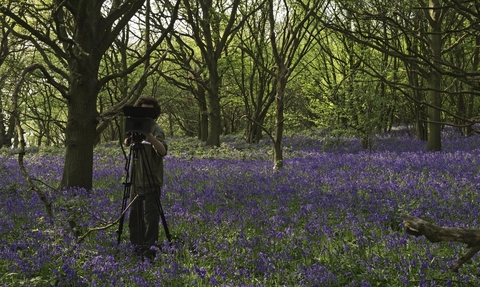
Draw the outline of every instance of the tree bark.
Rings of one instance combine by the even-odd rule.
[[[3,104],[0,98],[0,149],[4,146],[8,146],[9,141],[8,140],[5,127],[5,121],[3,108]]]
[[[284,123],[284,107],[285,89],[287,84],[287,80],[289,75],[288,68],[284,65],[279,65],[276,83],[276,96],[275,101],[276,105],[275,120],[274,147],[274,169],[277,170],[283,168],[283,150],[282,143],[283,139]]]
[[[427,110],[428,116],[428,126],[427,151],[439,151],[442,149],[441,138],[441,115],[440,108],[442,104],[442,98],[440,90],[440,85],[441,77],[438,72],[432,70],[431,77],[429,80],[429,85],[430,91],[428,92],[427,99],[429,105]]]
[[[465,118],[471,119],[473,116],[474,111],[475,107],[474,95],[475,89],[471,86],[472,92],[472,93],[468,95],[465,96],[466,100],[465,101],[465,114],[461,115]],[[475,39],[476,46],[474,50],[473,57],[472,70],[477,71],[479,67],[480,61],[480,37],[478,34]],[[471,136],[473,133],[473,129],[472,125],[465,122],[462,124],[466,125],[463,129],[463,133],[467,136]]]
[[[72,80],[70,94],[68,104],[68,119],[66,127],[66,149],[64,170],[61,185],[66,188],[77,187],[82,187],[88,190],[92,188],[93,160],[93,151],[94,145],[97,135],[96,131],[98,114],[96,108],[97,91],[96,87],[97,79],[97,73],[94,71],[80,71],[79,74],[84,76]],[[75,70],[70,73],[76,74]]]
[[[450,271],[457,272],[461,266],[473,257],[480,249],[480,229],[451,228],[449,227],[440,227],[436,225],[415,217],[405,214],[400,215],[404,220],[404,224],[406,233],[416,236],[424,236],[431,242],[458,242],[467,244],[468,249],[466,253],[458,259],[457,263],[450,267]]]
[[[218,59],[211,59],[211,61],[215,61],[215,63],[210,63],[209,66],[212,65],[212,68],[209,68],[210,76],[210,82],[206,98],[207,100],[208,124],[208,133],[206,143],[207,146],[220,146],[221,124],[220,94],[221,77],[218,74],[218,70],[217,63]]]
[[[206,142],[208,137],[209,121],[207,107],[205,93],[206,95],[205,90],[202,85],[197,84],[197,88],[198,86],[197,93],[197,100],[199,111],[199,118],[198,135],[198,139],[204,142]]]
[[[104,28],[101,19],[103,18],[97,9],[84,3],[78,11],[76,17],[77,30],[73,37],[77,43],[72,49],[68,58],[70,83],[67,99],[68,103],[68,112],[66,128],[66,148],[65,161],[61,184],[65,188],[76,188],[81,187],[88,190],[92,189],[93,159],[93,149],[97,135],[96,131],[98,114],[96,104],[98,93],[98,72],[101,58],[103,51],[97,47],[105,45],[98,28]],[[59,24],[64,22],[64,14],[58,14]],[[88,18],[82,18],[81,15],[88,15]],[[59,29],[63,32],[63,26]]]
[[[443,10],[437,0],[431,0],[429,6],[430,9],[426,13],[431,27],[430,42],[430,48],[432,51],[430,67],[430,75],[428,79],[429,93],[428,91],[427,100],[429,106],[427,110],[428,116],[428,127],[427,150],[430,151],[439,151],[442,149],[441,140],[441,114],[440,110],[442,103],[441,85],[440,64],[442,56],[442,36],[441,32],[442,16]]]

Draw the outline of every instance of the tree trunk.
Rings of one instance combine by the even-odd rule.
[[[423,77],[421,78],[419,73],[420,69],[418,64],[413,62],[413,63],[406,61],[405,64],[409,83],[412,87],[412,92],[411,96],[413,100],[412,103],[412,114],[414,119],[415,131],[415,135],[418,139],[423,141],[427,141],[428,136],[427,129],[427,114],[425,104],[425,97],[424,92],[420,88],[423,84]],[[419,44],[415,40],[410,48],[413,54],[418,53],[419,48]]]
[[[432,51],[432,61],[428,81],[429,91],[427,97],[427,101],[429,105],[427,112],[428,112],[428,128],[427,151],[439,151],[442,149],[441,142],[441,114],[440,109],[442,104],[441,85],[441,76],[439,72],[440,66],[440,61],[442,54],[441,15],[441,9],[439,9],[439,4],[435,1],[431,1],[431,8],[435,8],[430,13],[430,24],[432,32],[430,36],[430,47]]]
[[[16,137],[15,136],[15,123],[13,118],[11,116],[8,121],[8,122],[5,123],[7,127],[6,131],[5,132],[3,140],[3,144],[7,147],[11,147],[13,143],[14,144],[16,148],[17,144],[15,143],[18,142]]]
[[[217,67],[216,63],[210,63],[209,67],[210,77],[210,83],[207,95],[208,124],[208,134],[206,144],[209,146],[220,146],[221,124],[221,114],[220,103],[219,90],[221,82],[221,78],[218,74]]]
[[[473,117],[474,103],[474,97],[473,93],[471,94],[466,96],[467,100],[466,99],[465,116],[466,118],[470,119]],[[464,135],[469,136],[471,136],[473,133],[473,128],[471,123],[465,123],[468,124],[464,127],[463,131]]]
[[[261,139],[263,134],[261,125],[262,126],[264,122],[264,117],[254,117],[254,121],[250,121],[247,123],[246,134],[246,139],[248,143],[258,143]]]
[[[480,36],[476,36],[476,47],[474,51],[473,57],[473,61],[472,70],[477,71],[479,67],[480,61]],[[474,90],[470,95],[466,96],[467,100],[466,101],[466,113],[465,117],[469,119],[473,118],[474,104]],[[472,125],[468,124],[463,130],[465,135],[469,136],[473,134],[473,130]]]
[[[65,134],[66,134],[66,149],[64,170],[61,185],[66,188],[78,187],[82,187],[88,190],[92,188],[93,160],[93,153],[94,145],[97,135],[96,130],[98,113],[96,109],[97,90],[96,86],[97,80],[97,70],[93,64],[90,70],[77,71],[77,69],[72,69],[71,75],[83,75],[79,77],[72,79],[68,105],[68,117]],[[87,63],[82,63],[82,67]]]
[[[284,104],[285,90],[289,74],[288,69],[285,65],[279,65],[276,83],[276,96],[275,101],[276,105],[275,122],[274,145],[274,169],[277,170],[283,168],[283,149],[282,142],[283,138],[284,122]]]
[[[101,44],[97,37],[98,27],[101,27],[101,16],[98,11],[91,6],[86,5],[83,10],[79,12],[89,14],[91,20],[83,19],[79,19],[77,24],[78,28],[74,35],[77,45],[73,48],[74,56],[68,58],[69,66],[70,83],[67,100],[68,102],[68,113],[65,133],[66,139],[66,149],[64,169],[61,183],[61,187],[66,188],[76,188],[80,187],[88,190],[92,189],[93,159],[93,150],[97,135],[96,130],[98,122],[98,113],[96,107],[98,95],[98,71],[102,52],[95,48]]]
[[[197,97],[197,101],[199,109],[199,122],[198,135],[198,139],[204,142],[206,142],[208,137],[208,131],[209,125],[208,112],[205,94],[205,89],[200,85],[198,85]]]
[[[439,109],[441,106],[440,80],[441,78],[439,74],[433,71],[429,82],[429,86],[431,90],[428,93],[427,98],[429,106],[428,109],[428,128],[427,151],[439,151],[442,149],[441,140],[441,113]]]
[[[269,91],[268,93],[266,88],[262,88],[258,93],[257,99],[253,107],[253,120],[248,121],[247,130],[247,139],[249,143],[258,143],[263,137],[264,124],[269,110],[271,106],[275,100],[275,90]],[[263,80],[265,81],[272,82],[271,77],[263,77]],[[262,84],[266,87],[269,86],[266,84]],[[267,93],[267,96],[263,96],[264,93]]]
[[[415,108],[415,132],[416,136],[419,140],[426,141],[427,141],[428,135],[426,124],[427,119],[426,117],[425,106],[422,104],[416,103],[414,104]],[[417,94],[417,98],[419,97],[423,98],[423,96],[419,96],[419,94],[423,94],[419,91],[415,91],[415,94]]]
[[[99,121],[97,107],[97,101],[99,90],[98,73],[101,59],[105,52],[133,15],[143,6],[145,0],[139,0],[123,3],[118,6],[119,2],[114,2],[111,8],[111,12],[106,19],[98,5],[89,0],[77,1],[74,18],[75,29],[72,36],[74,41],[64,43],[64,47],[68,52],[67,60],[69,65],[69,88],[67,97],[68,111],[66,130],[66,149],[64,170],[60,187],[67,188],[81,187],[89,191],[92,187],[93,163],[93,148],[98,134],[96,130]],[[67,18],[62,7],[55,15],[59,32],[64,39],[68,39],[68,33],[64,29],[69,25],[62,25]],[[111,26],[114,21],[118,21],[117,26]]]
[[[4,114],[3,112],[1,98],[0,101],[0,149],[5,145],[7,145],[7,138],[5,126]]]
[[[427,141],[428,136],[427,127],[427,114],[425,104],[423,104],[425,98],[423,92],[418,87],[422,86],[419,82],[419,76],[413,68],[409,73],[410,74],[409,81],[414,88],[412,97],[416,100],[413,103],[414,110],[413,111],[415,123],[415,134],[418,139],[423,141]]]

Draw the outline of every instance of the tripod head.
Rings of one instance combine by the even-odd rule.
[[[141,144],[146,138],[146,137],[143,133],[137,132],[132,132],[134,133],[128,132],[127,135],[127,139],[128,143],[132,145]]]

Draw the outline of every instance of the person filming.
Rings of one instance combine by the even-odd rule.
[[[159,234],[160,208],[159,207],[164,171],[163,159],[167,152],[167,145],[163,129],[154,121],[160,114],[160,107],[158,101],[152,97],[140,97],[135,104],[136,107],[153,109],[150,132],[144,131],[140,133],[140,140],[138,140],[138,134],[134,134],[124,140],[124,144],[133,148],[137,148],[135,145],[141,144],[140,148],[142,152],[141,155],[132,160],[131,167],[132,184],[130,194],[130,201],[136,201],[131,204],[128,224],[130,233],[130,241],[134,246],[137,253],[151,260],[156,256],[155,247],[158,242]],[[140,194],[143,200],[138,200]]]

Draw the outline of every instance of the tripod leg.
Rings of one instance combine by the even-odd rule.
[[[130,234],[130,240],[132,244],[138,247],[143,247],[144,235],[145,229],[144,224],[145,226],[144,219],[144,195],[138,195],[133,203],[130,208],[129,224]]]
[[[160,194],[157,194],[156,196],[156,200],[158,208],[158,209],[164,230],[167,238],[170,243],[171,241],[171,237],[168,226],[163,209],[161,203],[160,198]]]
[[[125,213],[127,208],[127,204],[131,194],[130,193],[132,184],[130,181],[130,173],[132,154],[132,149],[130,149],[130,153],[126,162],[125,168],[126,172],[126,176],[124,184],[124,193],[122,202],[121,213],[118,230],[117,231],[117,246],[119,245],[121,240],[121,236],[123,231],[124,222],[125,218]]]
[[[146,243],[145,240],[146,225],[145,218],[146,207],[145,205],[146,201],[146,197],[143,193],[139,198],[138,205],[137,215],[138,235],[138,241],[140,246],[141,258],[143,262],[144,260],[145,253],[149,247]]]

